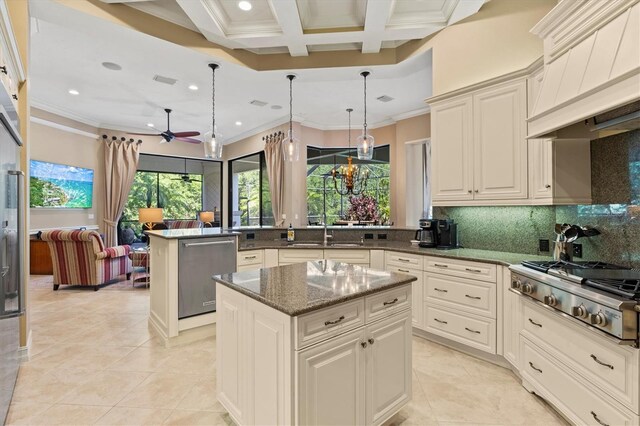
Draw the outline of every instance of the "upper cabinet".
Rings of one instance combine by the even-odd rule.
[[[526,200],[528,195],[527,172],[526,118],[527,110],[527,87],[525,77],[478,89],[456,97],[432,102],[432,189],[434,205],[490,205],[492,201],[506,201],[510,205],[516,200]]]
[[[6,1],[0,0],[0,83],[4,85],[11,98],[14,106],[17,110],[19,84],[26,80],[26,74],[19,53],[7,7]]]

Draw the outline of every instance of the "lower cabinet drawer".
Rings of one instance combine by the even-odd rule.
[[[424,262],[424,271],[444,274],[464,278],[495,283],[497,280],[497,265],[462,260],[458,259],[425,257]]]
[[[444,305],[456,310],[460,310],[491,318],[496,318],[496,284],[466,279],[431,273],[425,273],[424,282],[425,289],[424,293],[425,301]]]
[[[464,344],[477,349],[494,354],[496,353],[496,322],[494,319],[482,317],[467,313],[450,311],[442,307],[433,305],[429,303],[424,303],[425,330],[429,332]]]
[[[324,251],[324,258],[330,260],[346,263],[358,265],[369,265],[370,259],[369,250],[338,249],[330,249]]]
[[[595,390],[592,385],[586,385],[576,378],[580,376],[559,362],[553,360],[549,355],[525,338],[521,337],[521,350],[522,358],[521,373],[525,387],[534,387],[535,391],[557,407],[564,415],[577,424],[600,425],[638,425],[638,417],[630,411],[606,396],[601,391]]]
[[[279,251],[278,256],[279,264],[280,266],[284,265],[307,262],[307,261],[320,260],[324,258],[324,251],[321,249],[284,249]]]
[[[411,285],[409,284],[403,286],[369,296],[365,297],[365,320],[369,322],[382,317],[387,316],[394,312],[412,308],[411,307]]]
[[[254,265],[263,265],[263,250],[252,250],[250,251],[242,251],[238,252],[237,257],[237,266]]]
[[[640,363],[638,350],[630,347],[618,346],[595,333],[585,330],[579,325],[573,324],[574,320],[567,318],[562,318],[557,314],[526,300],[523,306],[524,334],[528,338],[553,355],[555,359],[560,358],[561,362],[570,363],[571,367],[601,389],[634,411],[638,412],[639,396],[639,380],[640,374],[638,370]]]
[[[294,324],[296,336],[295,348],[300,349],[358,327],[365,325],[365,301],[363,297],[354,301],[330,307],[317,311],[295,317]]]

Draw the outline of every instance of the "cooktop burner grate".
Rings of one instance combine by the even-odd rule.
[[[560,261],[523,261],[522,265],[542,272],[546,272],[550,269],[560,269],[558,268],[571,269],[628,269],[627,268],[603,262],[595,261],[587,261],[571,262],[559,260]]]
[[[633,299],[640,300],[640,279],[594,279],[592,280],[588,280],[584,283],[588,286]]]

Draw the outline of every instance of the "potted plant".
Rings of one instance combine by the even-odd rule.
[[[378,203],[376,199],[370,196],[364,194],[356,197],[352,195],[349,199],[350,206],[347,212],[347,220],[354,221],[361,223],[375,223],[380,219],[380,215],[378,207]]]

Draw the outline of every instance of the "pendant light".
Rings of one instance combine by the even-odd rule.
[[[292,92],[292,82],[297,76],[293,74],[290,74],[285,77],[289,80],[289,91],[290,97],[289,110],[290,108],[289,114],[290,118],[289,123],[289,128],[287,136],[282,142],[285,161],[289,161],[291,162],[299,160],[300,143],[299,139],[295,137],[292,126],[293,121],[292,118],[292,101],[293,97]]]
[[[375,141],[374,137],[367,133],[367,77],[371,73],[368,71],[364,71],[360,73],[364,80],[364,114],[363,133],[357,139],[357,153],[358,159],[365,160],[371,160],[373,156],[373,152]]]
[[[347,166],[334,167],[331,172],[333,178],[335,191],[341,195],[359,195],[366,190],[368,175],[368,170],[363,170],[358,166],[353,164],[353,159],[351,155],[351,116],[352,108],[348,108],[347,111],[349,115],[348,140],[349,149],[348,150]],[[338,181],[342,181],[339,187]]]
[[[215,113],[215,72],[220,66],[215,63],[211,63],[207,65],[212,69],[212,117],[211,138],[206,138],[204,142],[205,154],[206,158],[218,159],[222,159],[222,143],[220,139],[220,135],[216,136]]]

